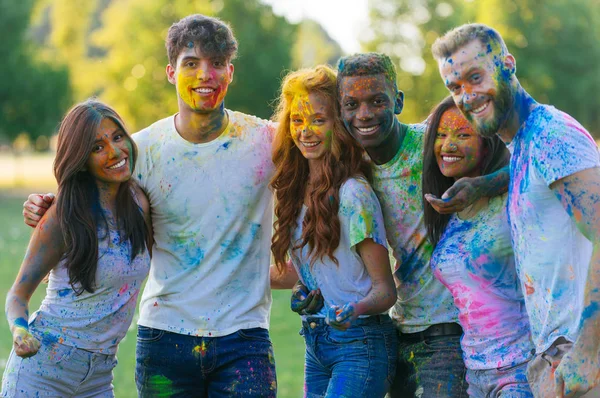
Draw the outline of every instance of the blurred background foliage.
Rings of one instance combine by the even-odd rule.
[[[196,12],[217,16],[230,23],[239,41],[239,55],[235,63],[235,75],[226,102],[226,107],[268,118],[282,77],[287,71],[320,63],[334,64],[342,54],[341,48],[318,23],[307,19],[295,25],[273,13],[271,7],[256,0],[1,0],[0,24],[4,34],[0,54],[0,144],[12,144],[51,136],[65,111],[74,103],[94,95],[114,106],[134,132],[176,111],[175,91],[166,80],[164,71],[167,61],[164,40],[168,27],[183,16]],[[498,29],[517,60],[517,74],[523,85],[539,101],[552,104],[574,116],[596,136],[600,136],[600,0],[370,0],[370,26],[357,28],[363,50],[384,52],[393,57],[398,69],[399,86],[406,94],[406,107],[402,119],[407,122],[421,121],[446,93],[429,50],[433,41],[450,28],[471,21],[487,23]],[[47,147],[49,140],[37,140],[39,150]]]

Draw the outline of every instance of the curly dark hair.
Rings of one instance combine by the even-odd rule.
[[[231,27],[220,19],[199,14],[195,14],[187,16],[175,23],[169,28],[166,41],[166,47],[170,65],[175,67],[179,55],[184,48],[195,44],[199,45],[203,53],[208,57],[218,57],[230,60],[234,59],[237,55],[238,45],[237,41],[233,34]]]

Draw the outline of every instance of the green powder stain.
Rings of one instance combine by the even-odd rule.
[[[152,386],[152,396],[158,398],[166,398],[170,397],[174,393],[173,388],[173,382],[165,376],[161,375],[154,375],[149,378],[148,383],[149,386]]]

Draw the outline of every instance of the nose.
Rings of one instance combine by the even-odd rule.
[[[121,148],[119,146],[112,144],[108,146],[107,153],[109,159],[115,159],[119,157],[121,152]]]
[[[367,103],[362,103],[361,105],[360,103],[356,117],[360,120],[369,120],[373,118],[373,113]]]
[[[463,105],[466,105],[471,106],[472,104],[475,100],[477,96],[478,95],[471,90],[467,90],[465,89],[462,94],[461,101]]]
[[[210,80],[211,76],[211,66],[209,62],[203,61],[205,62],[200,62],[199,67],[197,73],[197,79],[201,81],[206,81]]]
[[[443,142],[442,147],[442,152],[454,152],[457,150],[457,146],[452,138],[448,137],[446,137]]]
[[[299,136],[305,139],[313,135],[313,132],[308,126],[304,125],[299,129]]]

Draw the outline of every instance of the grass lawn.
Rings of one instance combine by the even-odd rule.
[[[297,397],[302,396],[302,389],[304,354],[304,340],[297,334],[300,327],[300,318],[289,310],[289,291],[273,291],[273,304],[271,316],[271,335],[274,345],[276,363],[279,388],[278,397]],[[12,284],[22,260],[30,235],[30,228],[23,223],[21,214],[22,206],[25,196],[17,198],[4,194],[0,191],[0,297],[3,305],[6,293]],[[135,321],[137,313],[134,322],[120,345],[118,354],[119,362],[114,373],[115,394],[117,398],[132,398],[137,397],[134,380],[136,329]],[[4,320],[0,325],[0,368],[4,369],[11,347],[11,336],[7,325]],[[30,306],[30,313],[37,309],[46,291],[42,284],[31,299]]]

